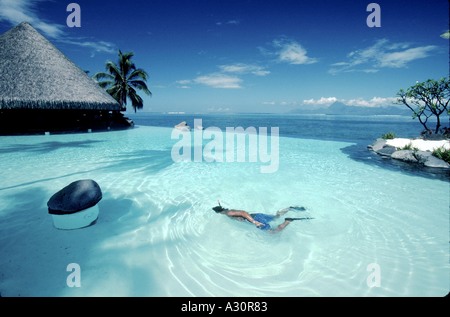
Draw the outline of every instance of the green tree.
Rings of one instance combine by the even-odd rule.
[[[118,54],[119,58],[117,64],[111,61],[106,62],[106,72],[102,72],[96,73],[93,77],[98,83],[103,88],[116,100],[118,101],[121,106],[121,111],[126,111],[127,99],[129,99],[135,112],[139,109],[143,109],[143,99],[138,95],[137,90],[140,90],[151,96],[152,94],[148,88],[146,82],[148,78],[148,74],[142,68],[137,68],[132,60],[131,60],[135,53],[129,52],[123,53],[119,50]]]
[[[433,132],[428,125],[429,125],[428,119],[434,117],[436,118],[436,124],[434,128],[434,133],[437,134],[441,126],[440,116],[443,114],[450,115],[450,109],[449,105],[450,95],[450,83],[449,78],[444,77],[439,80],[430,79],[424,82],[419,82],[407,89],[406,91],[402,89],[397,93],[397,103],[402,104],[409,108],[413,113],[413,119],[418,118],[419,121],[428,132]]]

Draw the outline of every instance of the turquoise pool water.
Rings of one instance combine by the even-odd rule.
[[[279,142],[279,169],[274,173],[260,173],[261,163],[173,162],[170,152],[176,141],[171,139],[171,128],[139,126],[125,131],[62,135],[0,137],[0,291],[2,296],[319,296],[444,296],[449,290],[449,182],[398,171],[352,159],[345,150],[355,145],[351,142],[280,137]],[[96,224],[85,229],[66,231],[54,229],[46,204],[51,195],[74,180],[92,178],[102,187],[103,197],[99,204],[101,214]],[[289,212],[286,216],[312,216],[314,220],[292,222],[282,233],[274,235],[214,213],[211,209],[218,201],[226,207],[273,214],[276,210],[292,205],[307,207],[307,212]],[[68,287],[66,280],[69,274],[66,268],[69,263],[78,263],[81,269],[81,287]],[[370,287],[367,280],[375,276],[379,286]],[[374,155],[367,151],[367,161]]]

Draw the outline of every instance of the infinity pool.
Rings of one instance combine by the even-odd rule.
[[[352,159],[348,152],[355,143],[279,137],[279,167],[275,173],[261,173],[261,162],[173,162],[171,152],[176,140],[171,139],[172,128],[138,126],[130,130],[101,133],[0,137],[0,294],[4,296],[247,296],[255,297],[303,296],[443,296],[449,292],[449,182],[398,171]],[[46,206],[48,199],[58,190],[76,180],[89,178],[97,181],[103,192],[97,224],[87,228],[69,231],[55,229]],[[303,212],[290,211],[285,217],[310,216],[313,220],[292,222],[282,233],[269,234],[247,223],[234,221],[210,210],[219,201],[225,207],[272,214],[284,207],[295,205],[307,207]],[[79,264],[81,287],[68,287],[69,263]],[[367,161],[371,160],[373,154],[367,151]]]

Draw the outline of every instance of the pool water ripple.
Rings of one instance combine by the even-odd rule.
[[[175,141],[170,139],[170,128],[139,127],[131,130],[106,133],[0,138],[3,151],[0,163],[0,228],[2,232],[0,251],[0,270],[5,276],[0,282],[0,291],[6,296],[114,296],[438,296],[448,293],[448,236],[449,232],[448,213],[449,199],[447,182],[402,173],[353,160],[340,150],[352,143],[288,138],[280,138],[280,167],[275,174],[261,174],[258,163],[173,162],[169,152]],[[52,227],[45,205],[50,195],[72,181],[81,178],[92,178],[100,184],[104,195],[100,204],[100,216],[96,225],[79,231],[61,232]],[[211,211],[219,199],[224,207],[274,214],[277,210],[293,205],[305,206],[305,212],[290,211],[285,217],[310,216],[313,220],[292,222],[283,232],[273,235],[258,229],[249,223],[236,221]],[[82,289],[68,289],[54,281],[53,272],[63,264],[78,261],[82,264],[85,284]],[[381,287],[368,287],[369,264],[379,264],[381,275]],[[42,273],[34,291],[24,291],[29,280],[37,271]],[[32,254],[28,250],[30,236],[34,236]],[[50,259],[44,254],[54,254]],[[66,278],[62,269],[61,278]]]

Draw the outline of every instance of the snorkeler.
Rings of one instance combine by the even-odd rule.
[[[295,220],[305,220],[314,219],[309,217],[295,218],[285,218],[283,223],[279,224],[274,230],[268,223],[280,217],[286,213],[291,210],[302,211],[307,210],[303,207],[290,207],[277,211],[275,215],[271,215],[260,213],[253,213],[251,214],[243,210],[237,210],[224,208],[220,205],[220,201],[218,206],[212,208],[216,213],[220,213],[236,219],[242,221],[247,221],[256,225],[260,229],[269,231],[274,233],[279,232],[285,228],[289,223]]]

